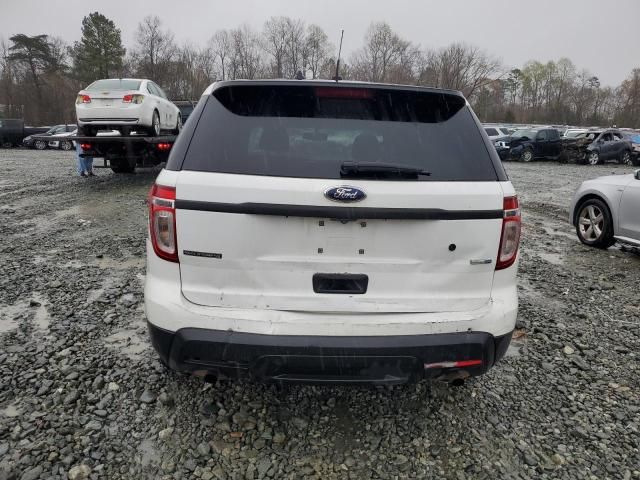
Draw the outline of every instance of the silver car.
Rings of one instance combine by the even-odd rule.
[[[606,249],[617,241],[623,244],[640,247],[640,169],[633,174],[605,176],[583,182],[575,194],[570,211],[570,221],[575,226],[578,237],[582,243],[594,247]]]

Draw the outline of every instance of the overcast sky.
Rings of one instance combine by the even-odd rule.
[[[0,0],[0,37],[6,39],[16,33],[55,35],[70,42],[80,38],[82,17],[91,12],[99,11],[114,21],[121,30],[125,46],[132,46],[137,23],[147,14],[157,14],[167,28],[172,30],[178,42],[189,41],[202,46],[217,29],[235,27],[245,22],[256,28],[261,28],[264,21],[271,16],[286,15],[320,25],[335,44],[338,40],[340,28],[345,28],[344,51],[346,57],[361,44],[365,30],[371,22],[385,20],[404,38],[426,47],[439,47],[455,41],[463,41],[479,46],[502,60],[507,68],[519,66],[531,59],[545,61],[568,57],[580,68],[586,68],[599,77],[603,85],[618,85],[636,67],[640,67],[640,0],[352,0],[68,0]]]

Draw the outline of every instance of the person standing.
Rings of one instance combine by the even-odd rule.
[[[80,142],[75,142],[76,146],[76,160],[77,172],[79,176],[84,177],[88,177],[95,176],[92,169],[93,167],[93,157],[87,156],[82,155],[83,151]]]

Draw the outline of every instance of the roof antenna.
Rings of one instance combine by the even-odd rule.
[[[344,29],[342,29],[341,32],[341,38],[339,46],[339,51],[337,60],[336,65],[336,73],[334,79],[337,82],[342,79],[339,75],[340,60],[341,54],[342,45],[344,33]]]

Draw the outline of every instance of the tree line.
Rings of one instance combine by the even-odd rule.
[[[97,79],[112,77],[140,77],[153,79],[164,88],[172,99],[197,99],[208,85],[215,80],[269,78],[293,78],[301,73],[308,78],[332,79],[335,75],[337,47],[320,26],[285,16],[271,17],[258,30],[247,24],[214,32],[206,45],[178,44],[158,16],[147,16],[137,26],[134,45],[127,50],[122,43],[121,32],[113,21],[96,11],[83,19],[80,39],[70,44],[46,34],[31,36],[20,33],[0,42],[0,116],[23,116],[30,124],[52,124],[60,122],[74,122],[74,102],[77,91]],[[531,60],[519,68],[507,69],[498,58],[473,45],[457,42],[442,48],[426,48],[404,38],[384,22],[374,22],[369,27],[359,48],[340,62],[340,76],[344,79],[407,84],[456,89],[464,93],[484,122],[537,123],[640,127],[640,68],[633,69],[628,78],[616,87],[602,86],[597,76],[584,69],[580,69],[566,58],[544,62]]]

